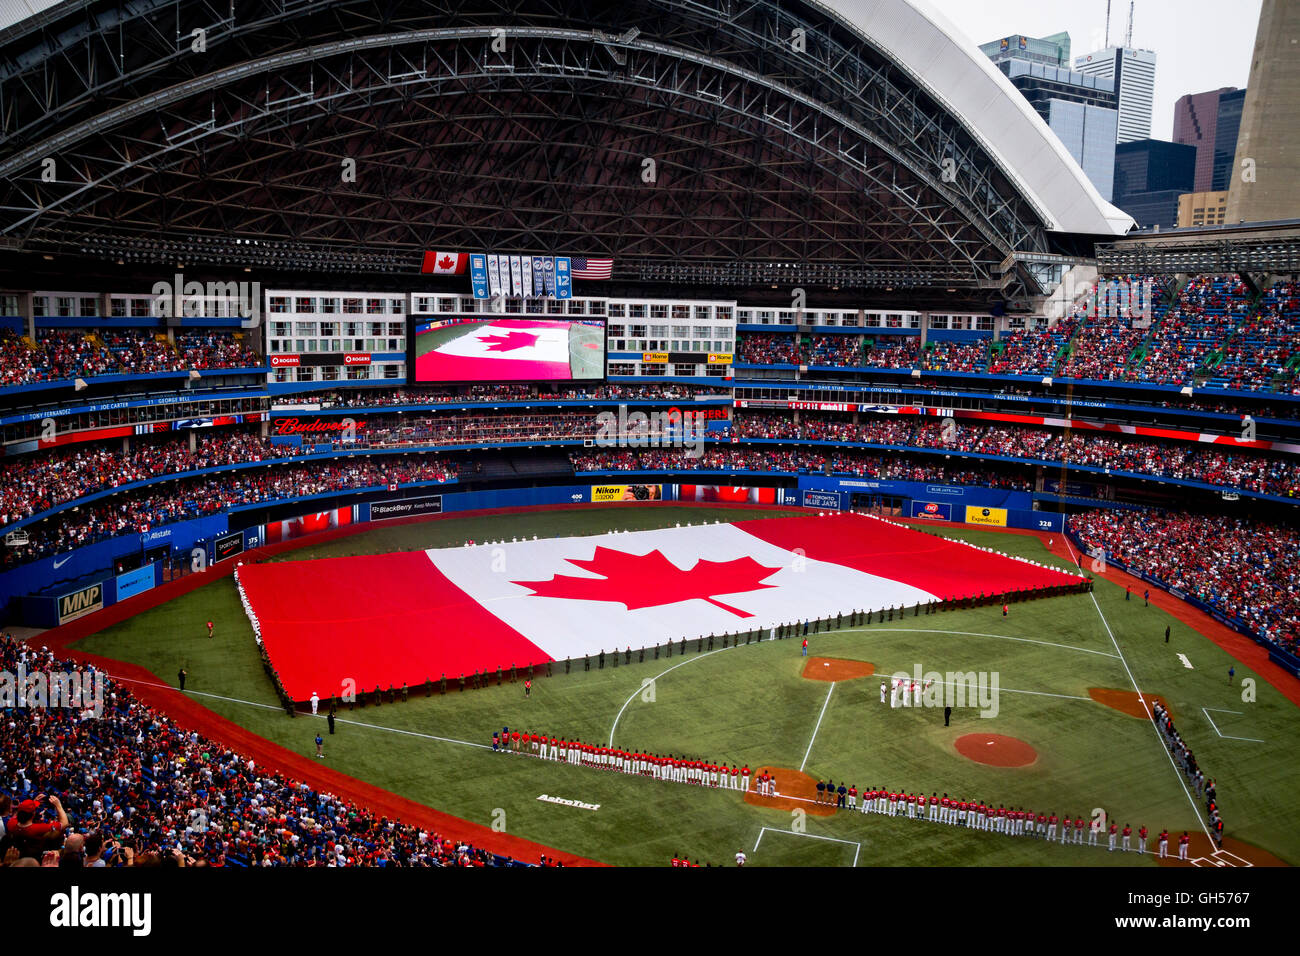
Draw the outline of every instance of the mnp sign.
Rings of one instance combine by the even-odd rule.
[[[103,608],[104,595],[102,581],[72,593],[61,596],[58,600],[58,624],[61,625],[96,611]]]
[[[1007,509],[1001,508],[985,508],[968,505],[965,509],[965,523],[972,524],[1005,527],[1007,526]]]

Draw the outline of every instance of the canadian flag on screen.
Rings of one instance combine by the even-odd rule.
[[[464,253],[425,251],[421,271],[425,274],[465,274],[468,268],[469,254]]]

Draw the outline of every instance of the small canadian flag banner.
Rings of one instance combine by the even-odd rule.
[[[316,689],[350,679],[367,688],[429,679],[599,654],[603,649],[652,647],[669,641],[769,629],[779,624],[962,597],[1075,584],[1082,578],[868,518],[838,514],[824,517],[773,518],[590,536],[502,542],[415,552],[243,566],[239,579],[262,627],[264,643],[289,695],[303,701]]]
[[[453,275],[466,274],[470,256],[466,253],[427,251],[424,254],[421,272],[425,274],[440,274]]]

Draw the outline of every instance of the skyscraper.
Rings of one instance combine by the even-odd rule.
[[[980,49],[992,58],[997,67],[1027,99],[1078,163],[1103,199],[1110,201],[1112,197],[1115,146],[1117,135],[1117,99],[1113,80],[1102,76],[1089,76],[1069,70],[1069,36],[1063,33],[1039,39],[1022,36],[1005,38],[981,45]]]
[[[1196,175],[1194,189],[1197,193],[1223,187],[1213,187],[1216,148],[1217,144],[1216,134],[1222,96],[1233,91],[1234,87],[1225,87],[1220,89],[1193,94],[1185,94],[1176,101],[1174,112],[1173,142],[1196,147]],[[1235,125],[1232,131],[1232,140],[1235,148]]]
[[[1118,98],[1118,129],[1117,142],[1121,144],[1149,138],[1151,133],[1156,55],[1154,51],[1115,47],[1110,48],[1075,57],[1074,70],[1092,76],[1110,77],[1114,82]]]
[[[1228,179],[1229,196],[1226,217],[1228,223],[1300,218],[1300,52],[1300,4],[1292,0],[1263,0],[1234,158]]]
[[[1213,172],[1210,189],[1218,191],[1227,190],[1232,174],[1232,169],[1247,90],[1235,90],[1221,96],[1219,102],[1213,156]]]
[[[1177,226],[1180,195],[1193,192],[1196,151],[1193,146],[1147,139],[1118,145],[1115,152],[1114,204],[1134,218],[1141,228],[1155,227],[1168,228]]]

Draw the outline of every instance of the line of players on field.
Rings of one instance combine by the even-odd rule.
[[[570,764],[645,776],[671,781],[749,792],[752,779],[757,781],[757,792],[775,797],[775,779],[766,773],[755,776],[747,765],[740,766],[714,763],[670,754],[664,755],[636,752],[527,732],[512,731],[504,726],[501,731],[492,733],[492,749],[496,752],[519,753]]]
[[[1133,846],[1134,831],[1128,823],[1123,828],[1099,815],[1088,824],[1081,815],[1072,821],[1069,814],[1059,819],[1055,813],[1038,813],[1020,808],[995,807],[990,803],[957,800],[936,792],[930,797],[882,788],[859,791],[855,786],[818,781],[816,803],[896,817],[900,816],[1014,836],[1029,836],[1056,842],[1059,829],[1060,843],[1083,844],[1086,829],[1088,846],[1096,846],[1104,833],[1107,837],[1109,850],[1147,852],[1148,829],[1143,825],[1136,833],[1136,847]],[[1163,830],[1157,838],[1157,852],[1160,857],[1167,857],[1169,834]],[[1179,859],[1186,859],[1190,838],[1185,831],[1179,839]]]
[[[1061,844],[1083,845],[1086,829],[1088,846],[1098,846],[1101,835],[1106,834],[1109,850],[1147,852],[1148,830],[1144,825],[1135,834],[1129,823],[1121,827],[1098,816],[1089,823],[1081,816],[1058,818],[1055,812],[1037,814],[1022,808],[993,807],[990,803],[956,800],[936,792],[930,797],[882,788],[865,790],[819,781],[815,803],[928,821],[1015,836],[1029,836],[1056,842],[1058,830]],[[540,734],[503,729],[492,734],[492,748],[495,752],[518,753],[575,765],[640,775],[671,781],[749,792],[753,774],[747,765],[739,767],[682,757],[634,752]],[[765,771],[756,778],[755,793],[777,797],[776,779]],[[1168,857],[1169,832],[1163,831],[1157,836],[1157,854]],[[1178,859],[1188,860],[1189,835],[1185,831],[1179,838]]]

